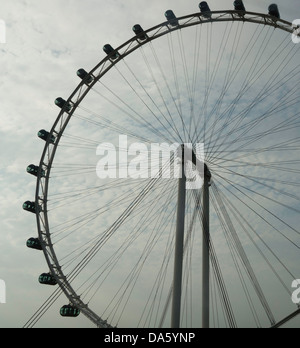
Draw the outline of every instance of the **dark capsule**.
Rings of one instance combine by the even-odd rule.
[[[27,240],[26,244],[28,248],[38,250],[42,250],[42,247],[39,239],[37,238],[31,238]]]
[[[268,9],[269,13],[269,15],[277,18],[280,19],[280,15],[279,10],[277,4],[271,4]]]
[[[178,26],[179,24],[179,22],[177,18],[172,10],[169,10],[165,12],[165,16],[166,18],[169,22],[171,26]]]
[[[41,212],[41,207],[36,204],[35,202],[27,201],[23,204],[23,209],[26,211],[36,214],[37,212]]]
[[[78,317],[80,313],[80,310],[74,306],[72,305],[66,305],[62,307],[61,307],[60,311],[60,315],[63,317]]]
[[[209,6],[207,2],[206,1],[202,1],[199,5],[200,11],[203,16],[207,18],[210,18],[211,16],[211,11]]]
[[[55,278],[49,273],[44,273],[40,275],[38,281],[39,279],[39,283],[45,285],[49,285],[53,286],[57,285],[57,282]]]
[[[28,166],[26,170],[28,171],[26,172],[36,177],[38,176],[39,171],[39,167],[32,164]],[[46,171],[42,170],[41,174],[44,178],[45,174],[45,172]]]
[[[135,34],[138,38],[138,39],[142,40],[146,40],[148,37],[147,35],[143,29],[139,24],[137,24],[132,27],[134,28],[132,28]]]
[[[103,51],[112,59],[115,60],[119,58],[120,56],[120,55],[111,45],[107,44],[103,47]]]
[[[55,136],[53,135],[50,136],[50,133],[44,130],[40,130],[37,135],[38,135],[39,138],[47,142],[50,137],[50,143],[54,144],[55,140]]]
[[[79,69],[77,72],[77,76],[81,78],[86,84],[89,84],[93,82],[93,77],[87,72],[83,69]]]
[[[236,11],[243,11],[245,12],[246,10],[242,0],[238,0],[234,1],[234,7]]]
[[[61,109],[62,109],[67,112],[70,112],[72,108],[71,104],[70,104],[62,98],[60,97],[55,100],[55,105],[56,105]]]

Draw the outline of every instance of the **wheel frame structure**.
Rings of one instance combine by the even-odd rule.
[[[64,274],[60,265],[52,243],[48,217],[48,192],[50,179],[51,169],[60,140],[74,112],[92,88],[110,69],[124,58],[135,51],[142,46],[171,32],[193,26],[216,22],[231,22],[235,21],[246,22],[273,27],[293,34],[295,29],[291,23],[266,14],[245,11],[212,11],[208,17],[199,12],[177,18],[178,25],[171,24],[170,21],[166,21],[149,29],[144,31],[145,35],[143,39],[138,35],[124,43],[98,63],[79,84],[66,101],[65,105],[61,110],[50,132],[42,154],[37,175],[37,179],[35,200],[36,204],[41,209],[36,209],[36,215],[38,235],[43,251],[45,258],[52,276],[54,276],[59,286],[72,305],[76,306],[81,312],[99,328],[113,328],[107,322],[101,318],[81,300]],[[91,76],[94,80],[89,83]],[[114,56],[117,52],[119,57]],[[52,140],[54,135],[55,141]]]

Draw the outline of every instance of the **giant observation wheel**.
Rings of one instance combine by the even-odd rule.
[[[106,55],[91,71],[80,69],[77,73],[81,81],[70,97],[55,99],[61,110],[51,130],[39,132],[39,137],[46,142],[39,166],[30,165],[27,171],[37,177],[35,200],[26,202],[23,208],[37,215],[38,238],[29,238],[27,247],[43,251],[49,269],[39,277],[40,283],[56,287],[54,292],[27,323],[27,327],[33,326],[62,293],[68,298],[60,313],[63,317],[77,317],[81,312],[98,327],[105,328],[118,326],[169,327],[176,282],[180,282],[179,316],[177,325],[184,327],[214,326],[227,327],[247,326],[274,327],[281,325],[298,314],[297,306],[291,300],[291,282],[297,278],[300,245],[299,230],[300,197],[299,193],[300,103],[298,82],[300,74],[299,57],[300,46],[292,42],[291,35],[295,30],[291,23],[281,20],[276,6],[271,5],[269,14],[247,12],[241,0],[236,2],[233,11],[212,11],[204,1],[200,5],[200,12],[178,18],[171,10],[166,12],[167,21],[145,31],[139,24],[133,27],[134,37],[115,49],[108,45],[104,47]],[[96,174],[96,166],[100,158],[96,150],[99,144],[114,144],[119,151],[138,142],[145,144],[193,144],[204,143],[205,155],[204,185],[196,190],[182,190],[178,200],[178,180],[165,180],[162,173],[177,160],[174,156],[160,166],[159,176],[148,179],[146,174],[148,157],[141,166],[141,153],[136,152],[130,164],[136,178],[99,179]],[[185,218],[181,223],[185,232],[181,245],[181,271],[179,280],[173,279],[174,255],[179,241],[175,241],[176,219],[181,213]],[[113,166],[108,162],[105,170],[118,173],[122,163]],[[126,135],[127,144],[119,142],[119,135]],[[206,319],[200,315],[209,310]],[[185,204],[182,208],[183,192]]]

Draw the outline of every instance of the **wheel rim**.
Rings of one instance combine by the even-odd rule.
[[[83,81],[66,101],[73,106],[69,112],[61,111],[50,133],[55,136],[56,140],[54,145],[47,141],[40,163],[40,172],[38,176],[36,195],[36,201],[42,206],[42,212],[37,215],[37,222],[39,235],[47,262],[51,272],[56,278],[61,288],[72,304],[76,306],[93,322],[98,326],[103,327],[111,327],[110,325],[87,306],[81,299],[70,283],[67,276],[63,273],[59,259],[58,259],[53,245],[52,236],[50,229],[48,213],[48,192],[52,167],[60,141],[65,132],[71,119],[88,95],[91,89],[109,72],[121,62],[129,55],[145,45],[161,37],[177,32],[179,27],[170,27],[165,23],[146,31],[147,34],[151,39],[144,41],[133,39],[127,42],[116,49],[121,54],[121,58],[116,60],[112,60],[107,57],[98,64],[89,74],[93,76],[94,80],[91,84],[87,85]],[[181,29],[193,27],[202,24],[208,24],[212,22],[246,22],[266,25],[271,27],[278,28],[289,33],[293,32],[291,24],[281,20],[275,20],[270,16],[248,12],[242,17],[238,11],[226,11],[222,12],[212,12],[212,19],[203,18],[199,13],[179,18],[180,28]],[[221,147],[211,135],[211,139],[212,148],[210,157],[217,154]],[[214,188],[214,194],[215,204],[221,197],[222,193],[216,188]],[[248,136],[248,143],[244,141],[243,146],[252,144],[255,138],[254,135]],[[281,147],[290,149],[291,145],[284,140]],[[169,125],[173,130],[176,134],[176,129],[173,124]],[[228,153],[230,150],[230,144],[226,144]],[[251,180],[255,182],[257,176],[252,176]],[[237,164],[241,166],[248,163],[238,162]],[[291,103],[293,99],[286,98],[287,102]],[[218,126],[211,123],[210,129]],[[217,164],[220,166],[226,159],[224,159]],[[243,135],[243,129],[241,129],[239,137]],[[47,175],[41,176],[42,170]],[[272,161],[269,165],[275,167]],[[228,170],[223,165],[222,170]],[[232,207],[232,214],[234,214],[234,207]],[[221,130],[217,128],[220,135]],[[265,151],[269,151],[266,146]],[[190,128],[186,125],[186,129]],[[260,138],[257,132],[258,139]],[[240,187],[241,190],[245,188]]]

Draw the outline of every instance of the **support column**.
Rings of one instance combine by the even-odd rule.
[[[184,161],[183,159],[182,170],[182,178],[179,179],[178,190],[178,196],[177,219],[175,250],[174,272],[173,283],[173,300],[172,307],[171,328],[180,328],[181,297],[182,287],[182,272],[183,264],[184,242],[185,215],[186,201],[186,178],[184,170]]]
[[[205,163],[204,177],[203,194],[203,218],[202,222],[203,228],[203,238],[202,245],[203,243],[202,259],[203,257],[202,264],[202,324],[202,328],[209,328],[209,306],[210,298],[209,289],[210,291],[209,284],[210,263],[209,252],[210,233],[209,226],[209,188],[211,177],[210,171]]]

